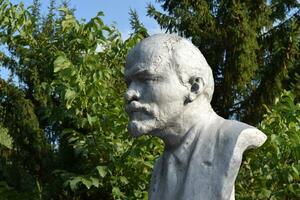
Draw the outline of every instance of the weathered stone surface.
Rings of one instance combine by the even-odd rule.
[[[211,70],[201,52],[189,41],[175,35],[163,34],[157,34],[143,40],[129,53],[126,63],[125,76],[128,87],[125,97],[127,101],[126,110],[130,118],[128,129],[135,136],[150,134],[161,138],[165,144],[165,151],[155,164],[149,191],[149,200],[234,200],[234,184],[242,159],[243,152],[248,149],[261,146],[266,141],[266,136],[256,128],[238,121],[224,119],[216,114],[211,107],[210,102],[213,94],[214,82]]]

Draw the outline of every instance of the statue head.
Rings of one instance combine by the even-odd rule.
[[[128,89],[125,94],[125,98],[127,102],[126,111],[129,115],[130,119],[128,129],[135,137],[144,134],[153,134],[167,128],[168,126],[172,126],[172,122],[176,120],[190,105],[200,103],[199,101],[204,101],[209,104],[213,95],[214,83],[212,73],[210,68],[204,57],[198,49],[189,41],[176,35],[164,34],[157,34],[143,40],[132,49],[127,56],[125,68],[125,78]]]

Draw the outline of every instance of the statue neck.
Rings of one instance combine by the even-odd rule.
[[[155,134],[163,140],[165,144],[166,148],[173,148],[179,145],[182,141],[190,129],[196,125],[199,127],[207,125],[207,121],[212,117],[217,115],[213,110],[209,102],[205,99],[199,98],[192,102],[188,103],[182,113],[178,116],[169,122],[165,128],[161,130],[158,130]]]

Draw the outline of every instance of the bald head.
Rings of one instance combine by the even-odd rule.
[[[204,86],[202,93],[207,99],[210,103],[213,93],[214,87],[214,82],[212,73],[211,69],[205,59],[201,52],[188,40],[173,34],[157,34],[147,38],[143,40],[134,47],[129,53],[126,60],[126,66],[125,75],[130,70],[131,66],[139,65],[143,65],[147,66],[151,65],[156,71],[160,71],[160,68],[170,68],[175,70],[182,84],[187,86],[193,83],[191,82],[197,81],[200,77],[203,82]]]

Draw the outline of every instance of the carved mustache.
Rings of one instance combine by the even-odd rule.
[[[125,107],[125,111],[129,114],[130,114],[134,112],[143,112],[148,114],[152,114],[155,112],[151,109],[150,105],[144,104],[144,105],[136,101],[132,101],[132,102],[126,105]]]

